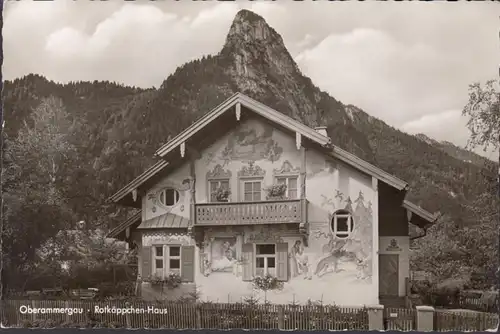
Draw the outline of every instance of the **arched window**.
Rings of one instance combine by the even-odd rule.
[[[349,211],[345,210],[337,210],[333,215],[331,222],[331,228],[334,235],[339,238],[345,238],[349,236],[352,232],[354,228],[354,221],[352,215]]]
[[[171,188],[167,188],[163,190],[162,190],[159,195],[159,200],[160,204],[169,207],[176,205],[179,201],[180,199],[180,195],[178,190]]]

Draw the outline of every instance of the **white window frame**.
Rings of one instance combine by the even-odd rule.
[[[157,197],[160,204],[165,207],[170,208],[174,207],[180,203],[181,195],[179,190],[175,188],[171,187],[167,187],[158,192],[158,193]],[[173,190],[175,195],[174,194],[174,198],[175,200],[173,205],[168,205],[164,202],[161,201],[162,193],[164,197],[165,200],[166,198],[166,194],[164,193],[168,190]]]
[[[264,276],[268,274],[272,276],[276,276],[277,258],[277,251],[276,253],[277,245],[274,243],[255,243],[254,246],[255,261],[254,264],[254,272],[256,273],[258,269],[264,269],[264,273],[263,274]],[[257,251],[257,247],[260,245],[274,245],[274,254],[258,254]],[[257,266],[257,259],[259,258],[263,258],[264,260],[264,268],[258,268]],[[270,258],[274,258],[274,268],[268,268],[268,259]]]
[[[180,275],[182,274],[182,246],[175,244],[161,245],[155,244],[157,245],[152,245],[153,250],[152,255],[153,259],[152,264],[152,271],[154,275],[158,276],[163,279],[170,273],[176,273]],[[170,256],[170,251],[171,247],[179,247],[179,256]],[[175,269],[170,268],[170,260],[179,260],[179,268],[173,268]],[[163,267],[161,273],[158,273],[158,268],[156,268],[156,260],[162,260]],[[162,252],[162,256],[156,256],[157,248],[161,248],[163,253]]]
[[[346,238],[350,236],[353,231],[354,227],[352,214],[350,213],[342,213],[336,212],[333,214],[331,228],[334,235],[339,238]],[[347,218],[347,222],[348,230],[346,231],[338,231],[338,218]],[[343,210],[338,210],[341,211],[345,211]]]
[[[263,185],[263,178],[261,177],[258,177],[254,178],[242,178],[240,179],[241,185],[241,202],[256,202],[263,201],[263,190],[264,192]],[[245,201],[245,183],[256,183],[259,182],[260,184],[260,200],[257,200],[257,201],[253,199],[253,195],[255,192],[252,187],[252,200],[250,201]]]
[[[297,199],[300,197],[299,190],[299,176],[297,175],[278,175],[276,176],[275,177],[275,181],[278,185],[279,180],[281,179],[285,179],[286,190],[285,197],[289,199]],[[295,190],[296,192],[296,196],[295,198],[291,198],[289,194],[289,180],[291,179],[296,179],[296,186]]]
[[[223,182],[227,182],[228,184],[228,190],[230,190],[230,185],[231,187],[230,180],[231,179],[209,179],[208,182],[208,187],[209,197],[208,195],[209,202],[213,203],[215,202],[216,204],[217,200],[216,199],[212,199],[212,189],[211,187],[212,183],[216,183],[217,185],[216,189],[221,186],[222,181]],[[228,202],[230,198],[230,196],[229,195]]]

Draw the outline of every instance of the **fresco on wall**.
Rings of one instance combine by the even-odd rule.
[[[311,271],[311,266],[308,255],[305,253],[305,249],[303,244],[301,240],[296,240],[290,251],[289,256],[289,263],[290,277],[293,278],[301,276],[305,279],[310,280],[312,278]]]
[[[276,141],[272,139],[273,132],[273,128],[267,124],[255,123],[251,122],[250,124],[246,123],[242,125],[240,129],[234,131],[229,134],[226,144],[219,155],[212,153],[208,153],[205,158],[206,164],[220,162],[224,168],[232,161],[256,161],[266,159],[272,162],[278,161],[283,153],[283,149]]]
[[[176,233],[169,232],[164,230],[160,230],[156,231],[147,231],[143,232],[142,237],[142,245],[149,246],[156,243],[161,244],[175,244],[188,245],[192,244],[192,238],[184,232]]]
[[[179,192],[179,208],[182,213],[184,210],[184,206],[183,204],[186,192],[190,190],[191,186],[190,180],[184,180],[181,182],[176,182],[171,180],[163,181],[160,187],[148,193],[146,198],[151,204],[151,212],[155,214],[159,206],[167,213],[173,210],[177,205],[170,207],[165,206],[160,203],[159,198],[161,192],[166,188],[173,188]]]
[[[237,260],[236,259],[236,237],[215,237],[211,242],[211,261],[210,266],[211,272],[232,272]]]
[[[337,167],[337,163],[333,158],[329,159],[325,159],[325,157],[315,152],[312,152],[307,155],[307,159],[308,163],[306,177],[310,178],[322,173],[329,174],[333,174]]]
[[[334,199],[323,195],[322,205],[330,211],[328,222],[311,224],[310,247],[305,247],[300,241],[294,244],[290,252],[290,278],[301,277],[308,279],[320,278],[346,272],[353,272],[355,279],[371,279],[372,222],[371,202],[366,205],[361,191],[353,204],[350,197],[344,200],[344,195],[336,189]],[[340,202],[344,204],[342,208],[351,213],[354,224],[353,230],[347,238],[340,238],[334,235],[330,226],[334,213]]]

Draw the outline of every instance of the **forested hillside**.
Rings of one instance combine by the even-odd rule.
[[[168,77],[159,88],[144,90],[111,82],[74,82],[69,84],[57,84],[39,75],[32,74],[6,83],[3,92],[6,126],[4,197],[6,229],[4,244],[9,261],[6,262],[6,268],[21,268],[10,279],[10,284],[37,260],[33,250],[60,230],[81,219],[93,226],[112,227],[132,212],[125,208],[110,206],[105,199],[135,177],[154,162],[153,153],[169,136],[175,135],[238,90],[312,127],[325,124],[334,143],[412,184],[409,198],[431,212],[443,213],[442,223],[435,235],[443,232],[449,242],[442,247],[458,247],[472,252],[469,238],[457,230],[474,229],[470,234],[483,239],[474,241],[482,245],[494,245],[495,238],[479,231],[492,231],[494,219],[478,212],[496,214],[491,185],[495,178],[495,162],[482,165],[479,158],[469,163],[443,146],[402,132],[371,116],[358,108],[343,103],[322,91],[303,75],[288,52],[279,33],[267,25],[263,18],[246,10],[236,16],[220,53],[184,64]],[[473,262],[468,254],[452,255],[456,268],[488,272],[492,270],[487,263],[493,261],[496,247],[481,250],[487,259]],[[427,250],[435,255],[433,245],[423,245],[418,266],[431,271],[424,261],[448,261],[427,256]],[[453,275],[453,270],[446,272],[434,271],[443,277]]]

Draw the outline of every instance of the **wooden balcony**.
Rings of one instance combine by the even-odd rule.
[[[195,226],[201,226],[234,225],[245,225],[262,224],[295,223],[305,222],[306,199],[295,199],[293,200],[263,201],[255,202],[246,202],[210,203],[196,204],[195,216]]]

